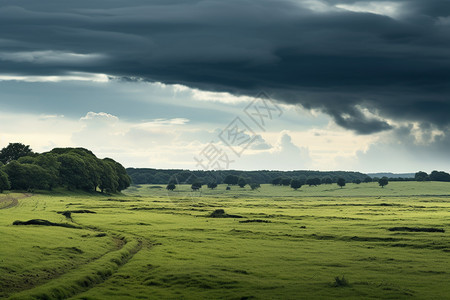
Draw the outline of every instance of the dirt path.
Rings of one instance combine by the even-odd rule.
[[[7,195],[4,197],[0,198],[0,209],[6,209],[11,208],[17,206],[19,202],[18,200],[21,199],[25,198],[30,197],[33,195],[28,193],[24,193],[19,196],[13,197],[15,196]],[[8,203],[8,204],[4,206],[2,204],[4,203]]]

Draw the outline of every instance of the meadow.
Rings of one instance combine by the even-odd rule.
[[[382,189],[376,183],[350,184],[341,189],[336,184],[313,187],[305,186],[296,191],[288,187],[264,185],[259,189],[233,187],[228,192],[222,184],[214,190],[203,188],[198,192],[192,192],[189,186],[178,186],[172,193],[156,185],[132,186],[119,195],[76,193],[59,190],[49,193],[0,193],[0,298],[21,299],[333,299],[450,299],[450,183],[434,182],[392,182]],[[12,225],[16,221],[26,221],[34,219],[50,221],[45,225]]]

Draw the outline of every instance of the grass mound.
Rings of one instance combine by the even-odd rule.
[[[216,210],[212,212],[209,216],[209,217],[214,218],[242,218],[242,216],[237,215],[233,215],[225,213],[224,209],[216,209]]]
[[[13,225],[31,225],[50,226],[56,226],[70,228],[77,228],[77,229],[82,228],[71,224],[63,223],[57,223],[51,222],[47,220],[39,219],[34,219],[26,221],[21,221],[17,220],[13,222]]]
[[[390,231],[398,231],[417,232],[445,232],[445,230],[440,228],[429,228],[411,227],[393,227],[388,229]]]

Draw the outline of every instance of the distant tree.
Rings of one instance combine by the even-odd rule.
[[[367,183],[372,182],[372,178],[370,176],[366,176],[364,179],[364,183]]]
[[[332,184],[332,180],[331,177],[325,177],[321,179],[322,183],[323,184]]]
[[[362,183],[361,182],[361,180],[360,179],[357,179],[353,180],[353,183],[358,184]]]
[[[293,179],[292,181],[291,179],[290,187],[294,189],[295,190],[299,189],[300,187],[301,189],[302,184],[300,180],[298,179]]]
[[[167,190],[172,191],[175,189],[176,189],[176,185],[173,183],[169,183],[166,187]]]
[[[306,184],[308,184],[310,186],[315,186],[320,185],[321,181],[320,178],[315,177],[311,177],[306,180]]]
[[[195,182],[191,185],[191,189],[195,191],[199,190],[200,188],[201,190],[202,184],[202,183],[198,181],[196,182]]]
[[[0,169],[0,193],[3,193],[4,190],[9,190],[11,187],[10,182],[8,176],[4,171]]]
[[[432,171],[430,175],[429,176],[429,180],[433,181],[450,182],[450,174],[442,171]]]
[[[272,180],[272,185],[281,185],[282,178],[280,177],[278,177]]]
[[[378,182],[380,178],[378,177],[373,177],[372,180],[374,182]]]
[[[209,182],[207,185],[207,187],[213,190],[214,189],[218,186],[217,182]]]
[[[285,186],[289,186],[291,181],[291,178],[283,178],[281,181],[281,185]]]
[[[249,184],[251,189],[251,190],[255,190],[260,188],[261,187],[259,183],[251,183]]]
[[[415,173],[415,175],[414,179],[417,181],[425,181],[429,180],[429,177],[427,173],[422,171],[418,171],[420,172]]]
[[[245,178],[241,177],[240,177],[238,181],[238,183],[239,187],[244,188],[247,184],[247,182]]]
[[[389,182],[387,177],[383,177],[378,180],[379,186],[382,186],[380,187],[384,188],[384,186],[388,185]]]
[[[224,183],[228,185],[237,185],[239,180],[239,177],[235,175],[227,175],[224,180]]]
[[[9,143],[9,145],[4,148],[0,150],[0,161],[5,165],[12,161],[17,160],[21,157],[25,156],[29,156],[33,155],[33,153],[30,147],[30,146],[22,144],[23,143]]]
[[[337,185],[341,187],[341,188],[345,186],[346,184],[346,183],[345,179],[340,177],[340,178],[337,179]]]

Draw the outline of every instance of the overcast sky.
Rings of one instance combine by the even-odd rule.
[[[201,169],[214,152],[220,158],[220,167],[236,169],[301,169],[412,172],[450,169],[450,10],[450,0],[349,1],[317,0],[232,0],[222,1],[162,0],[64,1],[0,0],[0,148],[11,142],[23,142],[40,152],[63,146],[79,146],[89,148],[100,157],[112,157],[127,167],[181,168]],[[209,161],[208,169],[219,166]]]

